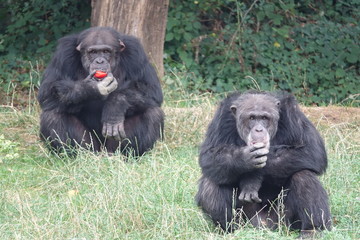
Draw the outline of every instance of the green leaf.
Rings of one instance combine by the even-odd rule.
[[[345,76],[346,74],[346,73],[343,69],[339,68],[337,70],[336,68],[336,73],[335,74],[337,78],[341,78]]]
[[[272,28],[273,30],[274,31],[280,35],[281,36],[287,38],[289,37],[289,31],[290,27],[288,26],[284,26],[280,28]]]
[[[346,60],[350,63],[357,63],[355,62],[359,61],[359,55],[355,54],[349,54],[346,58]]]
[[[264,11],[260,11],[255,15],[257,16],[257,20],[260,22],[261,21],[265,18],[265,14]]]
[[[165,41],[170,41],[174,38],[174,34],[171,32],[170,32],[166,34],[166,38]]]

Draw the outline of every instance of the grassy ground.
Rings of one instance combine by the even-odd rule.
[[[83,152],[74,160],[58,158],[49,154],[37,137],[38,131],[38,108],[33,94],[23,97],[22,108],[16,107],[11,98],[2,96],[0,109],[0,239],[294,239],[298,234],[285,228],[274,231],[263,229],[255,229],[248,225],[233,234],[224,235],[218,232],[195,205],[194,200],[200,171],[197,161],[198,147],[203,138],[206,127],[213,115],[216,101],[210,96],[186,96],[187,100],[171,100],[168,96],[164,108],[166,115],[165,141],[158,143],[153,151],[136,161],[124,162],[121,155],[110,156]],[[322,233],[322,239],[360,239],[360,109],[352,108],[329,107],[315,108],[303,108],[325,139],[329,160],[328,172],[320,178],[329,194],[334,224],[333,231]]]

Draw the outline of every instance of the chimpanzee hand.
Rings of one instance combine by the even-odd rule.
[[[262,168],[266,165],[267,157],[266,155],[270,152],[269,151],[268,147],[267,149],[265,143],[260,142],[253,145],[243,147],[237,150],[236,154],[237,154],[240,161],[241,159],[243,163],[243,167],[249,170],[258,169],[258,168]]]
[[[117,88],[118,84],[117,80],[113,77],[112,73],[108,73],[107,77],[104,78],[100,80],[96,80],[94,77],[94,75],[96,71],[92,71],[84,81],[88,84],[97,89],[102,96],[107,96]]]
[[[241,191],[240,195],[239,196],[239,200],[243,202],[246,202],[253,203],[251,202],[260,203],[263,201],[258,197],[258,190],[252,189],[251,190],[251,186],[244,186],[244,187]]]
[[[118,83],[116,79],[115,79],[111,73],[108,73],[108,76],[99,81],[98,80],[97,86],[99,91],[101,95],[106,96],[110,94],[112,92],[117,89]]]
[[[103,126],[102,131],[102,135],[105,137],[111,137],[117,140],[120,140],[126,138],[126,136],[124,126],[124,122],[123,120],[117,123],[104,123]]]

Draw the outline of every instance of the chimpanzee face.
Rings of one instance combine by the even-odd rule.
[[[260,142],[265,144],[268,148],[270,145],[270,139],[274,137],[276,133],[278,125],[279,115],[279,101],[273,97],[269,96],[261,95],[255,95],[248,95],[248,99],[239,99],[232,104],[231,109],[236,119],[236,126],[240,137],[249,145],[253,145]]]
[[[80,51],[82,64],[85,70],[87,70],[89,74],[94,72],[98,70],[108,73],[115,69],[116,63],[116,56],[122,52],[125,48],[125,44],[119,39],[118,39],[109,32],[107,31],[94,31],[89,33],[79,44],[76,49]]]
[[[89,73],[91,73],[95,71],[100,70],[104,72],[111,72],[111,69],[115,67],[115,51],[112,46],[106,45],[94,45],[87,47],[82,53],[82,62],[85,69],[88,69]]]

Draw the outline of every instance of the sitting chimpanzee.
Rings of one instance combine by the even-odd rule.
[[[275,94],[267,92],[250,91],[242,94],[236,93],[223,100],[207,130],[206,138],[201,147],[199,162],[202,169],[202,176],[199,182],[199,188],[196,198],[198,204],[211,218],[214,222],[226,231],[232,231],[237,227],[241,219],[248,219],[255,226],[277,227],[280,220],[279,201],[283,201],[285,222],[293,229],[301,229],[301,236],[308,236],[314,234],[317,230],[330,229],[331,225],[331,217],[328,204],[328,197],[317,176],[323,173],[327,166],[327,158],[323,140],[313,125],[300,110],[295,98],[291,94],[281,93]],[[283,199],[278,198],[283,193]]]
[[[153,147],[154,143],[161,137],[164,124],[164,116],[161,106],[163,99],[160,83],[154,69],[150,64],[140,43],[136,38],[121,34],[111,28],[105,27],[94,27],[77,34],[67,36],[59,40],[58,46],[52,60],[46,69],[41,83],[38,98],[42,110],[40,122],[40,128],[41,138],[46,141],[52,150],[57,151],[64,149],[68,152],[78,146],[98,151],[105,149],[110,152],[118,150],[127,155],[139,156]]]

